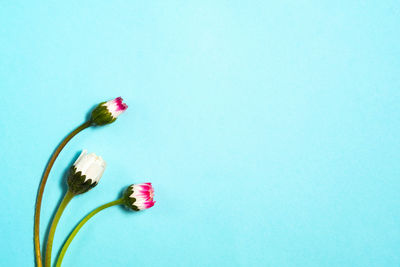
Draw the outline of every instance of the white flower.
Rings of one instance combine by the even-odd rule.
[[[88,154],[87,150],[83,150],[81,154],[70,169],[67,181],[70,192],[76,195],[84,193],[88,191],[97,185],[104,172],[106,165],[105,161],[100,157],[94,154],[95,153]]]
[[[93,183],[98,183],[104,172],[106,166],[106,162],[99,156],[93,153],[88,154],[86,149],[82,151],[82,152],[74,164],[75,170],[77,172],[81,172],[81,176],[85,176],[85,182],[90,179],[92,184]]]

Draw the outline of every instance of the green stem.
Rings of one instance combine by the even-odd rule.
[[[124,203],[124,199],[122,198],[105,204],[95,209],[84,218],[75,228],[68,238],[63,247],[58,258],[56,265],[56,267],[60,267],[64,256],[70,244],[78,232],[89,219],[99,212],[109,207],[122,204]]]
[[[47,243],[45,259],[45,266],[47,267],[51,267],[51,257],[53,240],[57,225],[64,210],[67,205],[74,196],[75,195],[70,192],[68,190],[59,206],[57,211],[53,219],[49,233]]]
[[[47,165],[42,178],[38,191],[35,209],[34,230],[34,235],[35,253],[36,263],[37,267],[42,267],[42,259],[40,247],[40,240],[39,233],[40,219],[41,205],[45,186],[51,169],[56,159],[61,151],[68,142],[78,133],[92,125],[92,121],[87,121],[78,127],[74,130],[61,142],[52,155]]]

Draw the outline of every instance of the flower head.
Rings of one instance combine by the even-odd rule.
[[[98,125],[102,125],[109,124],[115,121],[119,115],[121,115],[128,107],[124,102],[123,104],[123,99],[120,97],[118,97],[114,99],[109,101],[100,103],[92,112],[91,116],[91,120],[93,124]]]
[[[140,184],[134,184],[130,186],[126,189],[124,193],[125,205],[129,208],[136,211],[147,209],[153,206],[154,206],[155,202],[153,199],[154,194],[154,190],[151,183],[144,183]]]
[[[83,150],[78,158],[70,169],[67,182],[69,186],[69,191],[75,194],[80,194],[84,193],[88,191],[92,188],[96,186],[103,174],[106,166],[106,162],[102,158],[98,156],[93,153],[88,154],[87,150]]]

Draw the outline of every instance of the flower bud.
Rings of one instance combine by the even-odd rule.
[[[105,102],[100,103],[92,112],[91,116],[91,120],[94,125],[104,125],[109,124],[115,121],[119,115],[123,113],[128,107],[124,102],[123,104],[123,98],[119,97],[112,100]]]
[[[96,186],[102,176],[106,166],[106,162],[102,158],[98,156],[93,153],[87,155],[87,150],[83,150],[78,158],[70,169],[67,181],[69,187],[69,191],[75,195],[84,193],[88,191],[92,188]]]
[[[134,184],[130,186],[125,190],[124,194],[124,198],[126,207],[135,211],[137,211],[147,209],[153,206],[154,206],[155,202],[153,199],[154,194],[154,190],[151,183],[143,183],[141,184]]]

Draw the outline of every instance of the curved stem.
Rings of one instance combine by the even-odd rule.
[[[52,222],[48,237],[46,250],[45,259],[45,266],[47,267],[51,267],[51,260],[52,246],[55,232],[60,218],[65,208],[70,201],[74,196],[74,194],[69,191],[68,190],[59,206],[55,215]]]
[[[56,267],[60,267],[64,256],[70,244],[78,232],[89,219],[99,212],[109,207],[121,204],[125,203],[124,202],[123,198],[116,200],[105,204],[97,208],[90,213],[78,224],[70,235],[67,240],[63,246],[57,261],[56,266]]]
[[[35,254],[37,267],[42,267],[42,261],[40,247],[40,239],[39,234],[40,220],[41,204],[43,196],[44,189],[51,169],[56,159],[61,151],[64,147],[76,134],[85,129],[91,126],[91,121],[87,121],[78,127],[73,131],[62,141],[54,152],[47,165],[42,178],[38,192],[35,209],[34,230],[34,236]]]

